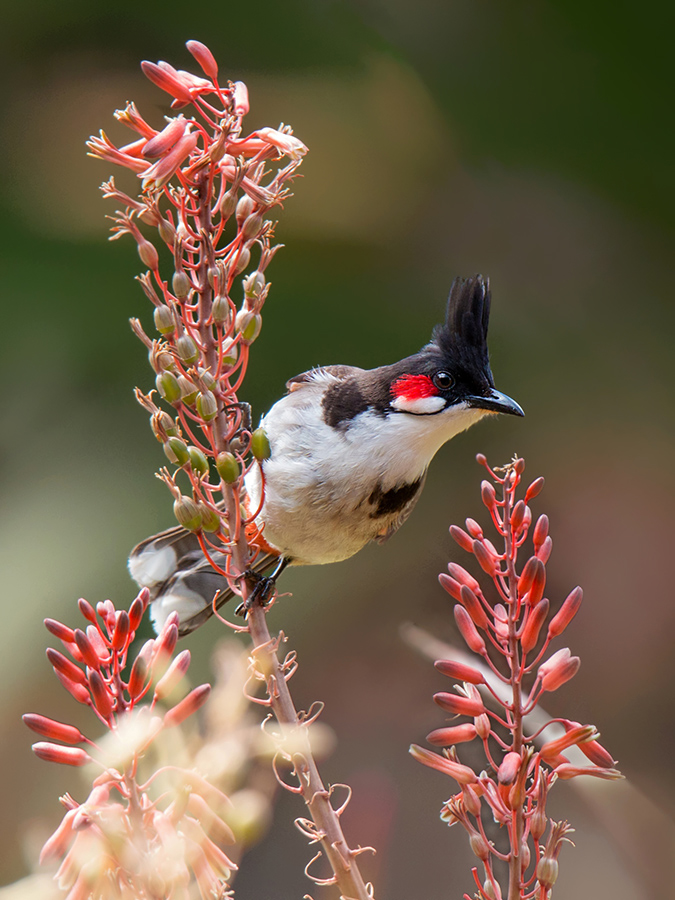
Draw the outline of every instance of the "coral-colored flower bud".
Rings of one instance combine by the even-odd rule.
[[[474,832],[470,834],[469,841],[472,852],[481,860],[485,861],[489,858],[490,852],[489,846],[483,837],[479,832]]]
[[[460,547],[468,552],[472,552],[473,548],[473,541],[469,534],[459,527],[452,524],[449,529],[451,537],[452,537]]]
[[[583,591],[578,585],[568,596],[558,612],[552,619],[548,627],[548,634],[550,638],[560,635],[570,623],[576,614],[579,608],[583,598]]]
[[[55,673],[62,685],[79,703],[86,705],[91,705],[91,699],[88,691],[83,684],[73,681],[69,679],[56,669]]]
[[[510,520],[511,527],[516,534],[522,526],[525,517],[526,507],[525,503],[521,500],[519,500],[514,507],[512,512]]]
[[[164,719],[164,727],[172,727],[178,725],[204,705],[211,691],[211,685],[204,684],[193,689],[188,695],[165,714]]]
[[[206,75],[210,78],[216,80],[218,73],[218,68],[217,63],[211,51],[202,42],[194,40],[190,40],[185,43],[188,50],[198,63]]]
[[[99,669],[101,662],[97,653],[86,635],[80,629],[76,629],[74,633],[75,642],[82,656],[84,663],[92,669]]]
[[[171,694],[171,693],[186,673],[189,667],[191,659],[191,655],[189,650],[184,650],[176,656],[161,679],[157,683],[154,694],[156,700],[161,700]]]
[[[553,691],[557,689],[573,677],[580,667],[580,658],[571,656],[569,648],[563,648],[554,654],[546,661],[539,666],[538,676],[541,680],[543,691]]]
[[[551,554],[552,548],[552,538],[548,535],[544,540],[541,545],[536,551],[536,557],[542,561],[542,563],[546,564]]]
[[[472,620],[477,627],[487,630],[488,626],[488,622],[487,615],[476,595],[467,585],[462,585],[460,589],[460,602],[468,612]]]
[[[93,700],[96,708],[104,719],[108,719],[113,712],[114,704],[114,699],[108,687],[101,676],[97,671],[92,671],[89,676],[89,683]]]
[[[481,482],[481,497],[484,504],[489,510],[493,510],[496,505],[496,495],[494,487],[490,482],[485,480]]]
[[[481,568],[491,577],[495,575],[498,567],[498,562],[489,551],[484,543],[476,539],[473,543],[473,552]]]
[[[602,768],[593,766],[585,767],[579,767],[566,763],[555,768],[555,774],[562,780],[567,780],[582,775],[588,775],[599,778],[603,780],[621,780],[625,777],[616,768]]]
[[[176,75],[166,69],[148,61],[142,61],[141,67],[146,77],[161,89],[186,104],[192,102],[192,97],[189,91]]]
[[[485,683],[483,675],[476,669],[470,666],[450,660],[437,660],[434,664],[437,670],[448,677],[477,685]]]
[[[62,674],[71,681],[84,685],[86,682],[86,677],[83,671],[58,651],[52,648],[47,648],[46,653],[48,660],[56,671]]]
[[[74,643],[74,630],[55,620],[48,618],[44,619],[44,625],[51,634],[63,641],[70,643]]]
[[[129,631],[133,634],[137,629],[143,616],[144,610],[143,604],[140,598],[136,598],[132,603],[129,609]]]
[[[481,802],[480,797],[474,788],[469,784],[465,784],[462,788],[462,796],[463,804],[466,810],[477,818],[480,814],[481,810]]]
[[[119,651],[126,645],[126,641],[129,634],[130,626],[130,620],[129,615],[126,610],[117,611],[115,628],[111,640],[113,650]]]
[[[567,748],[574,745],[578,745],[581,747],[583,742],[593,739],[599,736],[595,730],[594,726],[579,726],[571,727],[565,734],[558,738],[547,742],[541,747],[540,752],[541,759],[548,761],[557,757]]]
[[[439,582],[444,589],[456,600],[459,601],[461,596],[461,589],[462,585],[457,581],[455,579],[444,573],[440,573],[438,577]]]
[[[80,598],[78,601],[78,607],[80,612],[90,623],[95,624],[97,620],[96,613],[91,604],[85,598]]]
[[[478,632],[470,616],[462,606],[456,605],[453,610],[454,616],[459,630],[470,649],[474,652],[481,655],[485,655],[486,649],[484,641]]]
[[[545,479],[543,477],[539,477],[532,482],[528,488],[525,495],[525,502],[527,503],[539,494],[543,488],[545,483]]]
[[[517,778],[521,763],[521,755],[513,751],[507,753],[499,767],[497,775],[500,784],[511,784]]]
[[[23,722],[32,730],[36,733],[53,740],[58,740],[70,744],[77,744],[82,742],[85,738],[79,730],[74,726],[54,720],[38,714],[24,714],[22,717]]]
[[[543,594],[543,590],[545,585],[546,574],[544,564],[535,556],[528,559],[523,569],[518,582],[518,596],[522,598],[529,592],[531,592],[534,584],[537,583],[537,593],[540,588],[542,593],[534,602],[538,602]]]
[[[466,723],[461,725],[441,728],[434,730],[427,735],[426,740],[430,743],[436,746],[451,746],[458,743],[468,742],[474,739],[477,733],[474,725],[470,723]]]
[[[481,700],[462,696],[446,692],[439,692],[433,695],[433,700],[444,710],[456,715],[478,716],[485,713],[485,708]]]
[[[427,766],[450,776],[460,784],[473,784],[477,782],[477,777],[471,768],[460,763],[454,761],[412,743],[409,749],[410,754],[419,762]]]
[[[136,699],[142,692],[146,682],[148,671],[148,666],[146,660],[139,654],[134,661],[131,671],[127,688],[129,694],[132,699]]]
[[[233,83],[233,111],[236,116],[245,116],[249,111],[249,102],[248,89],[245,83],[238,81]]]
[[[597,766],[603,768],[613,768],[616,762],[608,751],[596,740],[589,740],[578,744],[579,749],[583,752],[586,757]]]
[[[543,514],[537,520],[532,537],[535,551],[541,546],[548,535],[549,527],[549,520],[547,515]]]
[[[169,657],[173,654],[178,638],[178,623],[179,619],[178,614],[174,611],[168,618],[156,640],[153,655],[156,658],[163,655]]]
[[[472,538],[477,539],[482,539],[483,535],[483,531],[481,527],[478,522],[471,518],[467,518],[465,521],[467,531]],[[472,546],[468,552],[472,552],[473,547]]]
[[[474,723],[478,737],[483,741],[487,739],[491,732],[491,726],[489,717],[486,712],[474,718]]]
[[[91,761],[91,757],[82,748],[68,747],[48,742],[38,742],[32,745],[32,749],[38,758],[48,761],[79,767]]]
[[[540,631],[548,614],[549,608],[549,601],[546,599],[541,599],[534,608],[530,610],[528,616],[521,638],[521,645],[524,653],[529,653],[536,645],[538,641]]]
[[[184,134],[187,124],[185,117],[181,114],[170,121],[164,128],[145,144],[142,150],[142,155],[147,159],[151,159],[159,157],[168,152]]]
[[[473,591],[478,595],[480,592],[480,584],[468,571],[458,564],[452,563],[448,563],[448,571],[451,577],[462,584],[466,584]]]

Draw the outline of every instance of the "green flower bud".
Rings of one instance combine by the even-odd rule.
[[[188,334],[184,334],[176,341],[175,348],[177,353],[182,362],[187,365],[191,365],[196,362],[199,357],[199,352],[195,342]]]
[[[168,335],[173,334],[176,328],[176,323],[172,311],[168,305],[162,305],[155,308],[153,316],[155,325],[159,333],[163,335]]]
[[[200,417],[205,421],[210,421],[216,417],[218,409],[215,396],[210,392],[201,392],[197,395],[196,404],[197,411]]]
[[[215,383],[215,379],[213,375],[208,368],[200,367],[198,370],[198,374],[205,385],[207,389],[211,390]]]
[[[229,219],[235,211],[237,204],[237,192],[233,189],[231,189],[222,196],[219,207],[219,211],[223,219]]]
[[[266,283],[264,274],[260,271],[256,271],[251,273],[243,279],[243,286],[244,292],[247,297],[258,297],[262,292]]]
[[[258,314],[254,314],[252,319],[242,331],[242,339],[247,344],[253,343],[259,335],[262,327],[262,317]]]
[[[245,220],[241,229],[244,240],[251,240],[258,236],[263,226],[263,216],[258,213],[254,213]]]
[[[218,325],[224,325],[228,323],[230,318],[231,312],[230,304],[226,296],[219,295],[214,298],[211,311],[213,322]]]
[[[218,531],[221,524],[221,519],[217,512],[210,507],[203,503],[199,503],[199,509],[201,516],[201,526],[204,531],[211,533]]]
[[[174,295],[180,300],[185,300],[189,295],[191,287],[191,282],[189,277],[183,270],[174,272],[172,280],[172,287]]]
[[[187,449],[191,466],[194,472],[200,475],[206,475],[209,470],[209,466],[207,458],[203,452],[198,448],[194,446],[189,446]]]
[[[237,362],[238,356],[238,344],[230,340],[225,343],[223,350],[223,364],[226,366],[230,366]]]
[[[251,433],[250,449],[253,455],[258,461],[267,460],[271,455],[271,447],[265,430],[261,427]]]
[[[238,202],[236,208],[236,217],[238,222],[242,222],[248,218],[253,212],[255,208],[255,203],[248,195],[244,194]]]
[[[178,436],[178,430],[175,421],[169,414],[161,409],[150,417],[150,422],[151,428],[159,441],[164,442],[165,436]]]
[[[240,466],[235,456],[229,452],[221,452],[216,459],[216,468],[222,480],[229,484],[234,483],[240,477]]]
[[[175,376],[167,370],[158,375],[155,382],[157,389],[162,397],[168,402],[173,405],[179,401],[181,397],[181,389]]]
[[[219,270],[216,266],[212,266],[207,269],[207,280],[209,285],[212,289],[216,288],[217,281],[219,274]]]
[[[194,532],[200,530],[201,526],[201,513],[198,506],[193,499],[183,495],[175,500],[173,507],[174,514],[179,524],[188,530]]]
[[[251,255],[249,249],[244,247],[244,248],[240,250],[234,270],[234,276],[244,271],[249,266]]]
[[[191,380],[185,376],[181,375],[177,378],[181,391],[181,398],[182,402],[190,406],[194,405],[198,392],[197,388]]]
[[[171,463],[182,467],[187,463],[190,458],[186,444],[178,436],[173,436],[168,438],[163,447],[165,454]]]

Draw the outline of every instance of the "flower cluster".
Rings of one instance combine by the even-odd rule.
[[[100,741],[89,740],[77,727],[35,713],[23,716],[25,724],[47,740],[34,743],[33,750],[39,758],[78,767],[89,765],[94,773],[92,788],[86,800],[80,804],[69,795],[60,798],[67,811],[61,823],[42,848],[41,861],[62,860],[56,876],[61,888],[68,891],[68,900],[93,900],[119,898],[187,897],[192,875],[203,900],[227,896],[229,875],[236,867],[221,848],[235,839],[223,816],[229,802],[225,795],[197,773],[169,765],[156,769],[144,783],[140,778],[140,767],[161,734],[179,725],[205,703],[211,689],[208,683],[197,687],[175,702],[191,660],[189,650],[173,656],[178,635],[177,614],[170,616],[159,635],[143,644],[131,663],[127,656],[150,597],[144,589],[127,610],[116,610],[111,601],[100,602],[95,609],[83,598],[78,604],[87,626],[73,629],[50,618],[44,622],[50,633],[59,639],[66,653],[50,648],[46,653],[60,682],[77,701],[89,707],[109,733]]]
[[[264,543],[255,523],[258,510],[242,508],[242,480],[247,470],[270,453],[264,432],[251,432],[250,411],[236,397],[247,368],[249,348],[260,332],[262,311],[270,286],[264,274],[278,247],[272,244],[275,224],[268,214],[289,196],[288,184],[307,149],[288,126],[260,129],[244,136],[242,122],[249,109],[248,90],[242,81],[219,85],[217,64],[210,50],[198,41],[189,41],[186,46],[202,69],[203,77],[178,70],[165,62],[141,64],[146,77],[173,98],[171,106],[178,111],[160,131],[149,125],[132,102],[115,117],[139,136],[126,146],[116,147],[103,132],[89,140],[90,155],[134,171],[142,183],[136,198],[117,190],[113,178],[102,186],[103,193],[124,205],[114,216],[113,239],[129,233],[137,243],[138,254],[149,270],[138,278],[154,309],[154,324],[159,337],[150,338],[136,319],[131,322],[136,334],[145,343],[156,378],[156,390],[170,411],[157,405],[152,394],[137,393],[138,401],[151,413],[151,427],[175,471],[164,468],[160,474],[174,497],[174,512],[179,524],[196,534],[207,558],[225,552],[225,562],[214,566],[239,593],[239,578]],[[162,278],[158,248],[143,234],[140,223],[155,229],[172,258],[171,279]],[[183,470],[190,481],[186,495],[176,483],[176,471]],[[241,300],[235,303],[235,279],[249,270],[242,280]]]
[[[534,523],[529,503],[543,488],[543,478],[535,479],[525,490],[524,499],[515,499],[525,465],[519,458],[501,470],[492,470],[482,455],[477,458],[491,477],[481,484],[482,497],[504,549],[498,550],[474,519],[466,520],[466,530],[453,525],[449,532],[461,548],[472,554],[493,585],[496,599],[493,603],[484,593],[479,582],[464,567],[450,562],[447,573],[439,576],[440,583],[456,602],[454,613],[457,626],[469,649],[483,660],[474,666],[454,660],[438,660],[435,665],[442,674],[458,681],[453,690],[436,693],[433,700],[445,711],[470,720],[436,729],[426,737],[431,744],[445,748],[442,755],[413,744],[411,754],[422,763],[449,775],[462,789],[444,804],[441,816],[449,825],[460,823],[468,833],[472,851],[483,863],[484,879],[473,869],[480,900],[529,898],[548,899],[557,876],[559,851],[571,828],[565,823],[548,822],[546,811],[547,794],[555,781],[585,774],[607,779],[621,778],[610,753],[598,742],[596,728],[558,717],[532,733],[527,733],[528,715],[533,712],[544,692],[555,691],[575,675],[581,662],[566,647],[546,657],[550,642],[563,633],[581,607],[582,588],[576,587],[551,617],[549,600],[545,598],[546,566],[552,547],[547,515],[541,515]],[[461,762],[455,745],[476,740],[481,741],[488,767],[480,772]],[[487,812],[508,834],[508,850],[499,850],[486,834],[483,817]],[[504,895],[493,870],[495,859],[509,864],[509,891]],[[586,756],[589,765],[573,765],[564,753],[575,746]],[[519,570],[518,554],[530,537],[533,551]],[[543,733],[554,722],[561,735],[549,740]]]

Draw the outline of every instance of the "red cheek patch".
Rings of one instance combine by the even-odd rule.
[[[438,392],[430,377],[423,375],[404,375],[399,378],[392,384],[391,391],[394,397],[401,398],[411,401],[437,396]]]

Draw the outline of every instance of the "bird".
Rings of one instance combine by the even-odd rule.
[[[286,392],[260,420],[272,451],[260,466],[251,467],[244,479],[246,508],[260,511],[256,522],[262,533],[263,546],[249,575],[258,579],[273,566],[272,584],[287,565],[322,565],[346,560],[371,541],[381,543],[389,539],[408,518],[420,496],[430,462],[442,445],[489,414],[525,415],[518,403],[496,389],[489,361],[487,338],[491,299],[489,280],[480,275],[454,279],[449,293],[444,324],[434,327],[430,341],[418,352],[395,363],[367,370],[349,365],[319,366],[289,379]],[[188,634],[208,619],[214,610],[233,595],[224,578],[208,563],[194,534],[178,526],[142,541],[130,552],[129,571],[136,582],[150,591],[152,620],[158,631],[174,610],[179,614],[179,635]],[[216,554],[213,561],[222,565],[225,556]]]

